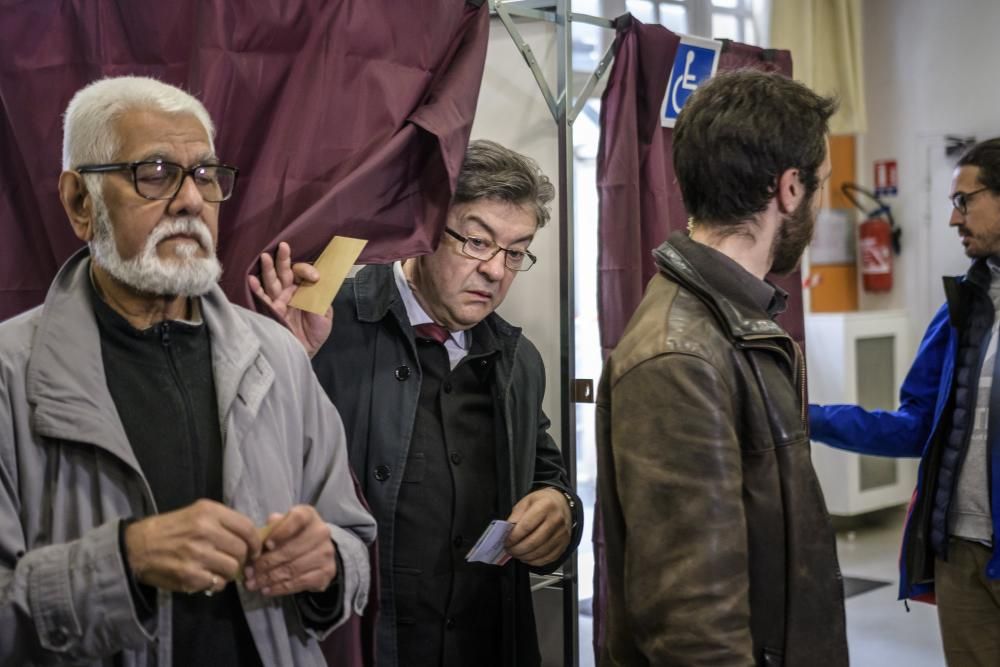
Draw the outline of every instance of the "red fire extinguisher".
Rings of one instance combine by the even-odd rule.
[[[844,183],[841,188],[843,193],[866,217],[860,224],[858,230],[858,250],[861,261],[862,284],[865,290],[871,292],[886,292],[891,290],[893,283],[893,254],[899,254],[901,230],[895,223],[889,206],[871,192],[851,183]],[[871,210],[866,210],[857,199],[856,194],[862,194],[875,202],[878,206]]]

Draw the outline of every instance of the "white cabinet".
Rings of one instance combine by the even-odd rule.
[[[811,403],[825,404],[836,403],[858,404],[868,409],[897,409],[898,391],[911,363],[907,318],[902,311],[873,311],[867,312],[808,314],[805,320],[809,399]],[[812,443],[812,459],[831,514],[849,516],[907,503],[915,487],[917,460],[866,456],[838,450],[817,442]]]

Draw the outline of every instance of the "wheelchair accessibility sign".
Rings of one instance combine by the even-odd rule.
[[[689,96],[700,85],[712,77],[717,69],[722,42],[693,36],[681,35],[681,40],[677,50],[661,109],[661,127],[674,127],[678,114]]]

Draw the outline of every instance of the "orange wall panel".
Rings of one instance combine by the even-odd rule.
[[[830,153],[832,169],[828,190],[829,194],[829,201],[826,205],[830,208],[853,209],[854,205],[841,193],[841,185],[845,182],[857,183],[855,166],[856,160],[856,144],[854,135],[831,135],[830,140]]]
[[[816,282],[810,291],[811,312],[841,312],[858,310],[858,282],[857,265],[851,264],[811,265],[810,270],[810,279]]]

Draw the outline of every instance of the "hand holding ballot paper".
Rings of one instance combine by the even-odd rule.
[[[505,540],[514,527],[514,524],[500,520],[493,520],[466,556],[466,561],[498,565],[505,565],[511,557],[504,547]]]
[[[324,591],[337,575],[337,567],[334,544],[330,536],[329,526],[322,519],[314,507],[307,505],[296,505],[284,514],[273,514],[269,516],[267,525],[258,529],[263,551],[259,556],[245,565],[243,571],[246,588],[272,597],[292,594],[305,591],[318,592]]]
[[[261,253],[261,277],[249,276],[248,281],[251,291],[259,300],[270,308],[275,316],[290,329],[306,348],[311,358],[330,335],[333,314],[331,304],[336,294],[367,241],[348,237],[334,236],[313,266],[303,262],[292,264],[290,246],[284,242],[279,243],[274,259],[269,253]]]
[[[512,557],[532,566],[543,565],[550,562],[568,547],[572,529],[572,514],[568,499],[557,488],[547,487],[528,494],[517,503],[506,521],[496,520],[492,521],[466,557],[467,561],[503,565]]]

